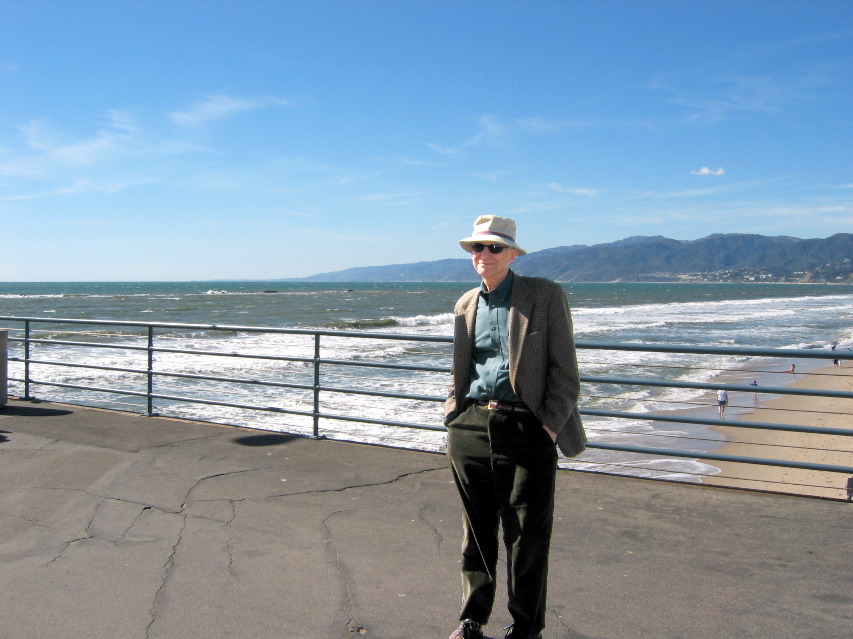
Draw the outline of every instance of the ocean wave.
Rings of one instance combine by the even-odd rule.
[[[387,327],[399,325],[394,318],[381,318],[379,319],[369,319],[347,320],[340,322],[333,323],[332,326],[336,328],[353,329],[366,329]]]
[[[453,324],[455,315],[452,313],[443,313],[435,315],[419,315],[412,317],[395,317],[391,318],[400,326],[431,326],[449,324]]]
[[[392,327],[426,327],[448,325],[453,323],[454,313],[443,313],[434,315],[398,316],[391,316],[380,318],[369,318],[341,321],[332,323],[330,326],[334,328],[355,329],[372,329]]]

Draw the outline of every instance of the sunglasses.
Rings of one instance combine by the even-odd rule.
[[[489,252],[493,254],[499,254],[507,247],[497,244],[484,245],[483,243],[473,243],[469,246],[472,253],[481,253],[484,249],[488,249]]]

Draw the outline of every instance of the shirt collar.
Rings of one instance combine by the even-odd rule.
[[[487,290],[485,283],[481,283],[481,288],[480,293],[484,296],[488,296],[495,295],[494,302],[500,303],[503,302],[509,298],[511,292],[514,275],[511,269],[508,272],[507,276],[497,288],[491,291]]]

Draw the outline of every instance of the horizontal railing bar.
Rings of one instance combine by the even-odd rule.
[[[236,408],[298,415],[308,417],[313,417],[313,411],[301,411],[276,407],[264,407],[202,399],[160,394],[150,394],[151,398],[166,400]],[[56,382],[39,382],[30,380],[30,383],[34,385],[58,387],[95,392],[118,394],[145,398],[149,397],[149,393],[127,390],[108,389],[99,387],[78,385]]]
[[[368,423],[392,426],[396,426],[423,430],[442,431],[446,431],[445,426],[436,426],[425,424],[420,424],[405,422],[400,422],[380,420],[343,415],[327,414],[325,413],[320,416],[323,419],[331,419],[343,421],[351,421],[361,423]]]
[[[853,437],[853,429],[846,429],[778,424],[765,422],[735,421],[707,418],[662,415],[658,414],[609,411],[588,408],[578,410],[582,415],[631,419],[646,421],[656,421],[672,423],[685,423],[702,425],[787,431]]]
[[[123,350],[143,351],[147,351],[149,347],[110,343],[82,342],[63,340],[45,339],[31,338],[26,340],[22,338],[20,339],[11,339],[7,341],[29,342],[31,344],[40,344],[70,346],[78,346],[94,348],[103,348]]]
[[[320,335],[338,337],[387,339],[406,341],[441,342],[453,342],[453,337],[386,333],[379,333],[359,331],[324,330],[230,325],[177,323],[159,322],[143,322],[126,320],[122,321],[87,319],[71,319],[55,318],[49,319],[33,317],[0,316],[0,321],[25,321],[33,323],[129,326],[149,329],[148,327],[189,330],[211,330],[237,332],[290,334],[311,336]]]
[[[313,363],[314,359],[310,357],[299,357],[268,355],[230,352],[207,351],[195,349],[181,349],[165,347],[154,347],[150,350],[154,353],[185,354],[207,356],[241,358],[278,361],[285,361],[305,363]]]
[[[278,382],[263,380],[254,380],[243,378],[233,378],[214,376],[208,376],[183,373],[156,372],[153,376],[158,377],[183,378],[204,381],[222,382],[239,384],[254,385],[258,385],[267,387],[284,388],[300,390],[314,390],[313,384],[302,384],[283,382]]]
[[[185,373],[153,372],[154,377],[165,377],[195,379],[195,380],[258,385],[305,390],[312,390],[314,385],[303,385],[291,383],[256,380],[244,378],[234,378],[215,376],[208,376]],[[30,359],[30,364],[36,364],[80,368],[147,375],[149,371],[142,369],[135,369],[63,362],[35,360]],[[9,358],[9,361],[24,361],[19,358]],[[25,381],[22,379],[16,379],[12,381]]]
[[[102,388],[103,387],[76,385],[57,382],[40,382],[31,380],[30,384],[46,386],[51,386],[98,392],[144,397],[149,397],[148,393],[138,391]],[[400,399],[411,399],[421,401],[444,401],[441,397],[385,393],[370,391],[361,391],[349,389],[341,389],[320,387],[320,391],[350,394],[370,395]],[[207,400],[199,398],[190,398],[157,394],[151,394],[151,398],[158,399],[181,401],[248,409],[267,410],[274,410],[268,408],[239,404],[221,402],[214,400]],[[313,416],[313,412],[292,411],[285,409],[275,409],[276,412],[290,412],[301,415]],[[312,385],[294,385],[285,387],[303,390],[314,390]],[[362,419],[353,417],[353,422]],[[324,412],[322,418],[329,417]],[[17,379],[11,379],[11,381],[24,381]]]
[[[314,390],[313,384],[301,384],[254,379],[199,375],[187,373],[155,372],[154,377],[163,377],[192,379],[196,380],[261,386],[302,390]],[[444,402],[445,398],[434,396],[426,396],[390,393],[386,393],[379,391],[368,391],[356,389],[348,389],[320,386],[319,390],[323,391],[350,394],[369,395],[392,398],[426,401]],[[58,362],[35,360],[30,359],[31,364],[51,365],[78,368],[82,368],[136,374],[148,374],[147,370]],[[18,358],[9,358],[9,361],[24,361]],[[416,367],[410,370],[421,370]],[[13,379],[10,381],[25,381]],[[125,391],[114,391],[119,393]]]
[[[157,394],[153,394],[152,398],[172,401],[185,402],[250,410],[298,415],[306,417],[313,417],[313,412],[309,411],[301,411],[294,409],[288,409],[277,407],[269,407],[255,406],[237,403],[222,402],[215,400],[209,400],[168,395]]]
[[[31,359],[27,361],[31,364],[35,364],[51,366],[58,366],[76,368],[80,368],[137,374],[147,374],[148,370],[140,369],[124,368],[90,364],[82,364],[44,360]],[[26,361],[23,358],[9,357],[7,361],[22,362]],[[158,375],[167,373],[157,373]]]
[[[581,376],[579,381],[587,383],[598,383],[622,385],[632,385],[658,387],[688,388],[710,390],[728,390],[742,392],[769,394],[782,394],[853,399],[853,392],[843,391],[781,387],[756,386],[740,384],[728,384],[692,382],[666,381],[642,378],[626,378]]]
[[[430,367],[415,365],[391,364],[374,363],[359,361],[341,360],[319,359],[318,362],[322,364],[338,365],[343,366],[366,367],[373,368],[397,370],[405,370],[425,372],[450,373],[450,366],[440,367]]]
[[[150,351],[155,353],[185,354],[220,357],[245,358],[263,360],[296,362],[313,364],[316,360],[324,364],[400,370],[410,370],[428,372],[449,373],[451,367],[428,367],[413,365],[372,363],[344,360],[323,359],[317,360],[310,357],[295,357],[242,353],[209,351],[194,349],[182,349],[163,347],[154,347],[113,344],[102,344],[91,342],[81,342],[62,340],[28,339],[30,340],[18,339],[22,342],[27,341],[32,344],[38,343],[42,344],[76,346],[138,351]],[[11,358],[10,361],[20,361]]]
[[[420,401],[429,401],[440,402],[445,400],[437,396],[425,396],[401,394],[328,387],[320,386],[319,391],[376,396],[400,399],[410,399]],[[164,373],[158,373],[158,375],[181,377],[191,377],[197,379],[212,381],[229,381],[237,383],[259,384],[303,390],[314,390],[314,385],[303,385],[235,379],[208,377],[197,377],[190,374]],[[143,392],[119,389],[110,389],[101,387],[77,385],[57,382],[40,382],[31,380],[31,384],[37,385],[52,386],[82,390],[147,397],[147,393]],[[193,402],[251,409],[257,407],[241,404],[224,403],[213,400],[196,399],[156,394],[151,394],[152,398]],[[25,381],[22,379],[10,378],[10,381]],[[299,414],[313,416],[311,412]],[[329,415],[321,414],[324,418]],[[352,420],[358,421],[359,417]]]
[[[651,447],[635,446],[622,446],[614,444],[591,442],[587,444],[588,448],[626,452],[633,452],[673,457],[744,463],[829,472],[849,474],[853,474],[853,466],[834,465],[750,457],[690,451],[677,451],[670,449],[660,449]]]
[[[79,385],[57,382],[51,382],[32,380],[28,380],[30,385],[58,387],[80,390],[86,390],[94,392],[98,392],[116,394],[147,398],[149,393],[139,391],[112,389],[90,386]],[[26,381],[24,380],[14,380],[17,381]]]
[[[397,393],[391,393],[380,391],[374,391],[357,389],[329,387],[320,385],[318,390],[337,393],[384,397],[398,399],[410,399],[420,401],[444,402],[447,399],[437,396],[429,396],[413,395]]]
[[[805,358],[836,359],[853,359],[853,352],[847,351],[838,351],[802,349],[776,349],[753,347],[742,347],[680,346],[643,343],[642,344],[621,342],[617,343],[582,341],[576,341],[576,348],[600,350],[638,351],[649,352],[694,354],[714,354],[744,356],[742,355],[759,356]]]

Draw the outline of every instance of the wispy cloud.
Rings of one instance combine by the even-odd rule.
[[[68,141],[65,135],[54,130],[44,121],[33,121],[19,128],[29,149],[47,156],[53,160],[66,165],[76,166],[93,164],[109,156],[118,150],[127,146],[129,142],[129,134],[125,131],[120,131],[108,126],[99,130],[90,138],[74,141]]]
[[[552,182],[547,185],[549,189],[560,193],[576,195],[581,195],[589,197],[593,197],[599,194],[601,191],[594,189],[589,189],[565,187],[555,182]]]
[[[61,186],[52,190],[12,195],[0,198],[5,201],[19,201],[34,200],[39,198],[72,195],[79,195],[95,193],[104,193],[115,194],[130,188],[154,182],[147,177],[128,178],[117,177],[109,178],[96,178],[78,178],[73,180],[65,186]]]
[[[570,120],[559,120],[547,119],[540,116],[517,119],[518,124],[523,128],[528,130],[542,132],[553,132],[557,133],[589,127],[596,123],[590,121]]]
[[[722,59],[684,69],[678,72],[655,76],[650,80],[649,89],[670,93],[669,103],[689,109],[686,121],[696,123],[716,123],[727,119],[736,114],[766,114],[782,112],[820,96],[820,90],[829,87],[845,85],[850,63],[843,62],[816,62],[806,65],[785,65],[770,73],[742,73],[743,69],[748,68],[763,57],[775,57],[785,50],[809,44],[813,38],[808,36],[802,39],[779,43],[763,43],[757,47],[747,47]]]
[[[704,165],[701,169],[691,171],[692,175],[703,176],[719,176],[724,174],[725,172],[723,168],[719,168],[714,170]]]
[[[497,170],[499,171],[483,172],[473,172],[470,174],[479,179],[490,182],[495,183],[504,176],[509,174],[509,171]]]
[[[506,141],[508,130],[506,126],[500,122],[496,116],[486,115],[479,118],[478,123],[480,131],[458,144],[451,146],[446,146],[433,143],[426,143],[427,146],[438,153],[445,155],[458,155],[470,148],[482,146],[492,146],[497,147],[506,146]]]
[[[419,201],[423,195],[422,193],[413,192],[405,193],[380,193],[364,195],[355,197],[354,199],[370,203],[393,207],[409,205]]]
[[[695,90],[688,90],[671,99],[671,103],[685,107],[693,111],[688,120],[707,122],[718,122],[737,112],[764,113],[776,112],[792,99],[794,88],[791,83],[769,75],[759,76],[732,77],[727,75],[722,75],[715,78],[708,78],[704,86]]]
[[[187,110],[170,112],[169,116],[172,122],[182,127],[197,127],[215,121],[225,119],[239,113],[274,106],[288,106],[291,102],[277,98],[245,98],[222,95],[213,95],[191,105]]]

